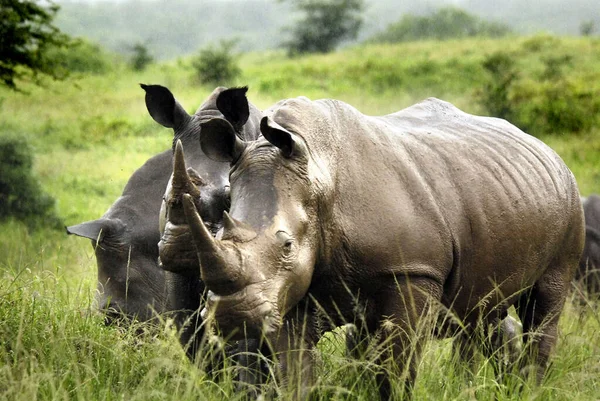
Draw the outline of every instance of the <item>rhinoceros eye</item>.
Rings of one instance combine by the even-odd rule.
[[[282,245],[283,251],[287,253],[291,252],[294,242],[293,238],[291,235],[284,231],[278,231],[276,234],[277,239],[279,240]]]

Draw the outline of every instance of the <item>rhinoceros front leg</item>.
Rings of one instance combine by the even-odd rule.
[[[282,327],[272,342],[274,357],[278,365],[278,376],[280,387],[288,393],[293,400],[308,400],[314,381],[315,347],[318,339],[312,314],[299,311],[304,307],[298,306],[286,316]]]
[[[431,305],[439,301],[443,287],[432,279],[424,277],[407,277],[398,275],[394,277],[388,277],[387,282],[379,292],[376,300],[378,313],[380,317],[378,330],[380,334],[378,369],[376,376],[381,400],[388,400],[401,398],[392,385],[389,377],[400,378],[403,385],[398,391],[406,397],[410,397],[416,376],[416,370],[420,356],[423,343],[427,336],[420,335],[419,325],[428,313]]]

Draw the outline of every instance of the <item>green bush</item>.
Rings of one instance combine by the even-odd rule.
[[[242,73],[237,63],[237,58],[233,53],[233,49],[236,43],[234,40],[229,41],[221,41],[218,46],[211,45],[200,50],[198,56],[193,59],[192,64],[196,74],[201,83],[205,84],[231,86],[234,80]]]
[[[513,105],[510,92],[514,83],[518,76],[516,70],[514,58],[506,52],[500,51],[489,56],[483,61],[482,66],[487,73],[489,78],[484,84],[483,90],[479,94],[479,100],[483,107],[493,116],[509,120],[513,120]]]
[[[92,43],[82,39],[78,39],[72,43],[69,47],[54,47],[48,51],[48,59],[59,69],[68,73],[78,73],[101,74],[106,73],[112,69],[114,64],[118,61],[116,55],[109,54],[96,43]]]
[[[132,49],[133,55],[131,61],[131,66],[134,71],[141,71],[145,70],[147,66],[151,64],[154,60],[150,53],[148,49],[144,44],[138,43],[133,46]]]
[[[32,228],[39,226],[49,226],[57,228],[61,226],[60,219],[55,215],[54,206],[55,202],[53,198],[44,192],[39,183],[32,173],[33,162],[32,151],[27,142],[22,138],[15,136],[1,136],[0,141],[0,179],[0,220],[5,220],[11,217],[24,221]]]
[[[461,9],[454,7],[444,7],[427,16],[417,16],[409,14],[404,15],[399,21],[388,26],[386,30],[372,37],[369,41],[391,43],[430,39],[443,40],[447,39],[479,36],[492,37],[498,37],[506,35],[511,32],[509,27],[501,23],[486,21],[479,18]]]
[[[520,54],[501,51],[491,54],[483,60],[482,67],[487,73],[487,79],[477,93],[477,97],[482,107],[491,115],[509,120],[524,130],[534,135],[580,132],[589,130],[599,123],[600,101],[600,93],[581,78],[573,78],[571,72],[574,67],[572,61],[573,57],[567,54],[557,54],[541,58],[541,68],[538,72],[519,67],[517,63]],[[523,51],[530,52],[543,47],[540,40],[524,42]]]

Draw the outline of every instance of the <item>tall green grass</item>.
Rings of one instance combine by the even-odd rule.
[[[25,224],[12,220],[0,223],[0,400],[167,400],[242,399],[233,382],[234,367],[226,362],[219,381],[188,361],[180,347],[171,322],[166,321],[154,328],[135,326],[124,329],[104,326],[102,317],[94,313],[95,262],[89,241],[52,230],[31,231]],[[106,74],[78,77],[41,88],[25,86],[28,94],[0,90],[0,135],[15,134],[25,137],[35,150],[34,169],[45,190],[57,200],[57,212],[67,226],[99,217],[120,194],[128,178],[147,158],[171,146],[172,132],[156,124],[148,115],[138,83],[156,83],[168,86],[191,114],[213,89],[197,85],[189,59],[154,65],[142,73],[134,73],[120,67]],[[597,39],[536,37],[495,40],[472,39],[461,41],[408,43],[401,45],[376,45],[351,48],[328,55],[289,59],[276,52],[243,55],[241,62],[243,75],[237,84],[250,86],[249,99],[262,109],[282,98],[304,95],[313,99],[329,97],[346,101],[367,114],[380,115],[393,112],[431,95],[443,98],[470,112],[483,113],[476,94],[486,78],[480,63],[495,51],[508,51],[515,55],[527,85],[535,85],[535,76],[543,70],[543,56],[571,54],[575,65],[566,68],[569,76],[597,88],[600,63]],[[482,360],[473,376],[466,375],[451,350],[450,340],[432,340],[425,346],[415,389],[415,400],[519,400],[523,399],[592,400],[600,399],[600,327],[597,302],[585,304],[570,298],[560,323],[560,336],[551,368],[541,387],[527,385],[519,394],[495,381],[490,361]],[[371,400],[376,393],[369,359],[354,361],[346,359],[338,331],[321,340],[316,399]],[[543,133],[538,135],[561,155],[576,177],[583,195],[600,191],[600,129],[597,125],[581,133]],[[283,400],[291,395],[275,382]]]

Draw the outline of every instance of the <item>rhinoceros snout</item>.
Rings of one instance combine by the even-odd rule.
[[[218,295],[209,290],[205,307],[201,312],[202,319],[213,320],[224,334],[232,338],[242,338],[245,336],[254,336],[262,334],[268,335],[277,331],[281,325],[281,320],[274,304],[267,299],[262,293],[252,293],[252,289],[246,288],[236,293],[225,296]]]

